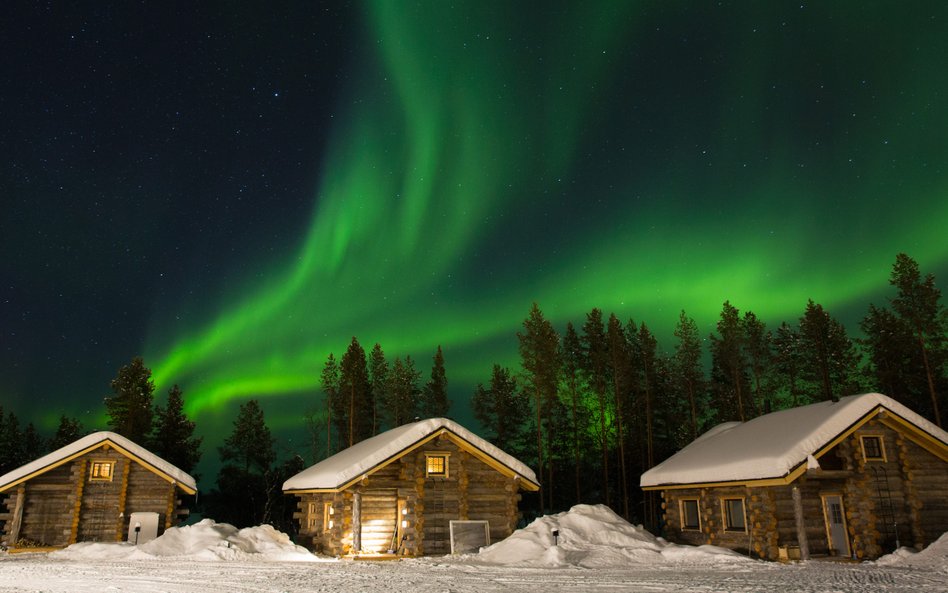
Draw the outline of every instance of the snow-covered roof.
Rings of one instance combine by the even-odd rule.
[[[283,491],[314,490],[334,490],[341,489],[360,477],[371,473],[376,469],[421,444],[430,437],[445,431],[447,435],[466,443],[509,470],[510,474],[519,476],[534,486],[538,486],[534,471],[515,458],[451,420],[443,418],[432,418],[401,426],[362,441],[306,469],[287,480],[283,486]]]
[[[16,469],[0,477],[0,492],[34,475],[45,471],[97,448],[107,442],[122,452],[126,453],[148,466],[192,492],[198,490],[193,477],[123,436],[112,432],[102,431],[87,435],[61,448]]]
[[[730,422],[716,426],[662,463],[641,475],[641,487],[783,478],[814,454],[880,406],[948,446],[948,433],[896,401],[882,394],[872,393],[845,397],[836,402],[822,402],[763,415],[746,422]]]

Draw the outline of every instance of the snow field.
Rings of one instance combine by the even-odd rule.
[[[268,525],[241,530],[209,520],[167,531],[163,536],[140,546],[120,543],[80,543],[50,554],[0,554],[0,593],[25,592],[72,593],[225,593],[240,592],[285,593],[358,591],[367,593],[428,592],[487,593],[547,589],[559,592],[644,591],[659,593],[708,592],[854,593],[875,592],[945,593],[948,589],[948,533],[919,554],[904,548],[873,563],[815,561],[786,565],[753,560],[714,546],[681,546],[670,543],[626,522],[605,506],[578,505],[568,512],[540,518],[507,539],[471,555],[409,559],[392,562],[356,562],[314,556]],[[552,529],[559,530],[557,545],[553,546]]]

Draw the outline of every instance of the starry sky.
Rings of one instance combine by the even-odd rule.
[[[948,278],[948,3],[935,2],[544,2],[541,9],[522,2],[144,2],[14,3],[0,23],[0,405],[50,432],[61,413],[80,417],[88,428],[102,428],[103,399],[118,368],[139,354],[153,371],[160,399],[178,382],[211,458],[243,401],[258,398],[284,448],[302,433],[301,414],[319,404],[318,375],[329,351],[341,355],[353,335],[368,349],[379,341],[389,357],[411,355],[426,377],[437,345],[443,347],[455,417],[466,418],[472,385],[489,380],[491,363],[517,364],[516,332],[534,300],[560,329],[595,307],[649,324],[671,350],[671,330],[682,308],[709,334],[724,300],[755,312],[772,327],[798,319],[810,297],[855,329],[870,303],[884,304],[894,255],[906,251],[937,278]]]

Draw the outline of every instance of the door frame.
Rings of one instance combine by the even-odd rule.
[[[835,551],[840,557],[849,557],[852,553],[845,508],[844,497],[842,493],[835,492],[820,493],[823,510],[824,522],[826,532],[828,548],[831,551]],[[828,497],[838,497],[840,504],[840,510],[842,518],[842,523],[845,539],[846,550],[839,550],[835,549],[832,533],[831,523],[827,501]]]

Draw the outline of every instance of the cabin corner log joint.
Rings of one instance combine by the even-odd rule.
[[[491,542],[503,539],[513,532],[520,517],[518,505],[521,490],[536,491],[539,487],[534,472],[525,465],[451,420],[436,418],[404,425],[361,442],[322,461],[292,477],[283,486],[283,491],[298,498],[296,518],[299,522],[301,543],[314,551],[332,555],[391,553],[415,556],[450,554],[450,521],[455,520],[487,520]]]
[[[686,545],[710,543],[771,560],[815,556],[843,556],[858,559],[874,559],[901,546],[925,547],[948,529],[948,434],[901,404],[881,394],[865,394],[773,413],[742,423],[729,423],[715,427],[673,456],[641,476],[643,489],[661,491],[666,538]]]
[[[155,513],[163,519],[159,524],[159,533],[178,523],[180,517],[188,513],[180,497],[196,494],[196,484],[191,476],[126,438],[111,432],[97,432],[82,438],[0,477],[0,510],[6,510],[0,534],[0,542],[9,547],[63,547],[79,541],[115,542],[123,540],[128,531],[131,514],[136,512]]]

